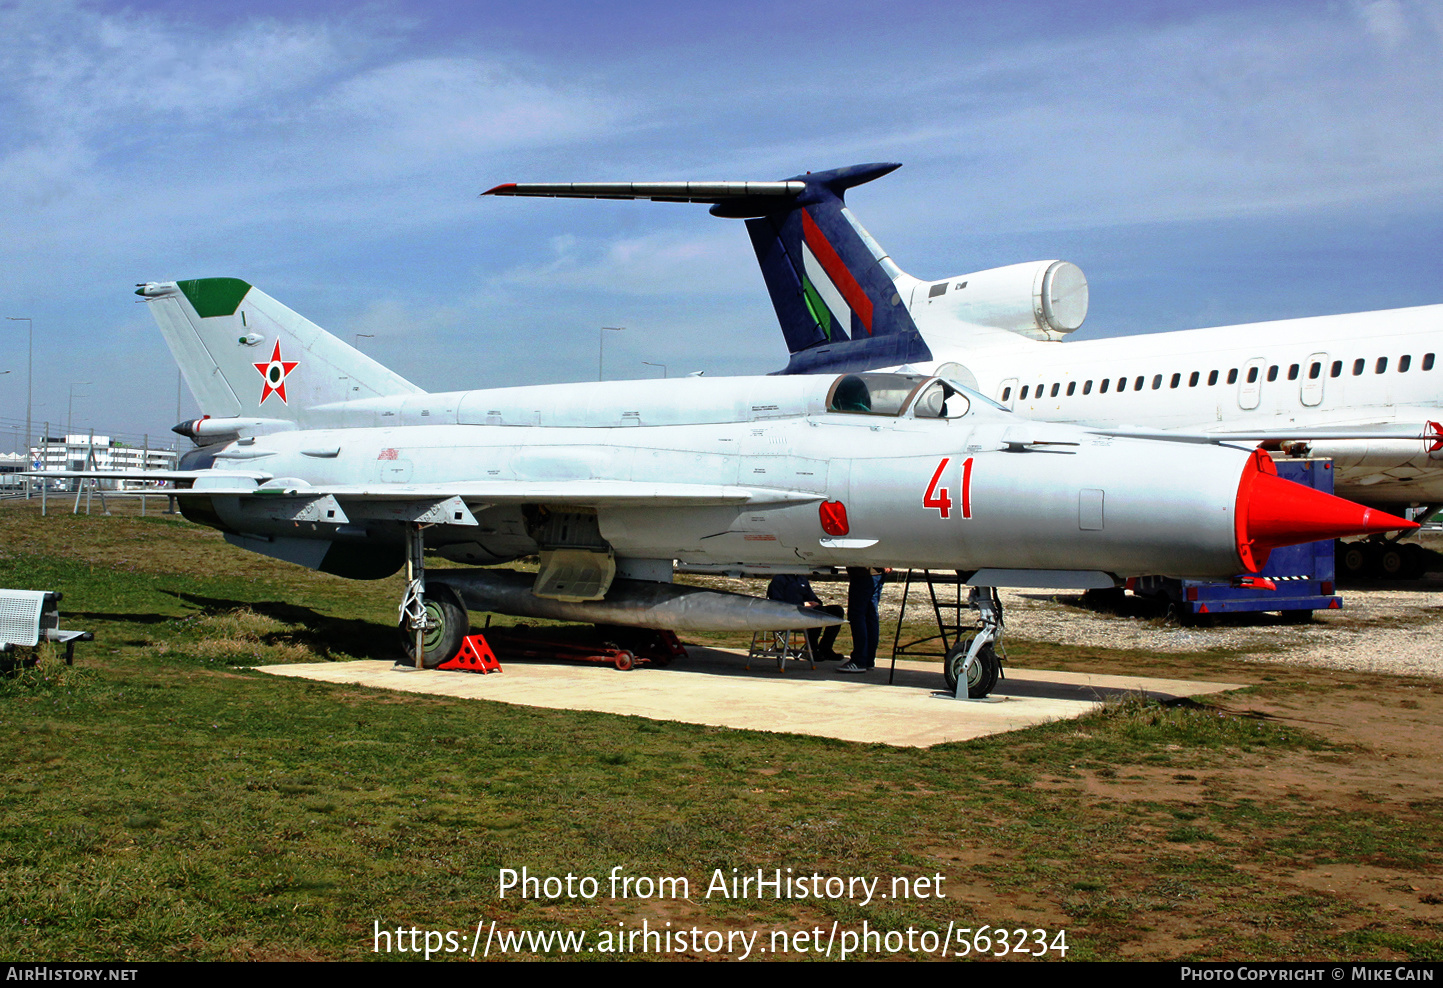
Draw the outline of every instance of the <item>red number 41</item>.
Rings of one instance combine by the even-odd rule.
[[[937,509],[942,519],[949,518],[953,502],[946,487],[939,487],[943,474],[951,458],[943,458],[933,475],[924,496],[923,503],[924,507]],[[962,493],[961,511],[963,519],[971,519],[970,493],[970,484],[973,459],[969,457],[963,464]]]

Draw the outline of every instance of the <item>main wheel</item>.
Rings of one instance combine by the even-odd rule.
[[[1377,569],[1379,576],[1383,579],[1393,580],[1406,578],[1407,572],[1408,556],[1404,546],[1394,543],[1383,547],[1377,557]]]
[[[422,634],[424,668],[434,668],[456,656],[462,647],[463,640],[469,631],[469,617],[462,601],[450,585],[436,584],[427,588],[423,599],[429,628]],[[415,660],[415,635],[402,618],[399,628],[404,653],[413,665]]]
[[[1418,543],[1402,543],[1405,556],[1405,565],[1402,579],[1418,579],[1423,576],[1433,561],[1431,552]]]
[[[1369,559],[1368,552],[1362,544],[1357,542],[1348,543],[1338,542],[1336,546],[1336,559],[1339,576],[1352,579],[1361,578],[1366,575]]]
[[[968,672],[967,684],[969,698],[983,698],[990,694],[996,684],[1000,671],[1000,663],[992,644],[988,643],[981,648]],[[959,677],[975,636],[970,635],[959,640],[944,658],[944,679],[950,692],[955,694]]]

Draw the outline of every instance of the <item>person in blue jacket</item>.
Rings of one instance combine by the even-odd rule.
[[[840,618],[845,617],[845,610],[839,605],[824,605],[811,587],[809,577],[789,574],[774,577],[768,587],[767,598],[804,607],[815,607],[823,612]],[[840,624],[824,628],[811,628],[806,631],[814,659],[818,661],[838,661],[846,658],[836,652],[833,647],[840,630]]]

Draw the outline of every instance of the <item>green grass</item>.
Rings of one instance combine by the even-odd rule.
[[[0,681],[0,736],[9,740],[0,779],[0,935],[12,959],[363,959],[371,956],[373,924],[470,931],[479,919],[513,928],[605,928],[642,921],[741,929],[870,923],[875,928],[999,925],[1068,929],[1069,959],[1141,955],[1203,958],[1443,957],[1437,925],[1393,916],[1384,929],[1362,904],[1265,877],[1306,862],[1379,864],[1424,877],[1438,871],[1443,804],[1428,797],[1367,812],[1327,800],[1260,799],[1234,791],[1233,768],[1264,768],[1280,757],[1324,775],[1331,760],[1358,757],[1351,747],[1223,705],[1120,700],[1091,717],[974,742],[917,750],[378,691],[266,676],[245,668],[258,662],[393,657],[398,582],[346,583],[233,550],[210,533],[167,518],[48,518],[0,507],[0,585],[64,589],[63,625],[97,632],[70,669],[53,660]],[[834,875],[945,876],[949,897],[873,903],[708,900],[701,895],[713,870],[786,868]],[[629,875],[689,877],[692,901],[498,899],[499,868],[605,877],[618,864]],[[1188,935],[1157,940],[1159,924],[1185,925]]]

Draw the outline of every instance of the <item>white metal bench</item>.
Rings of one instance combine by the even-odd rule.
[[[58,592],[0,589],[0,652],[8,653],[18,647],[35,648],[43,641],[65,644],[65,660],[67,665],[73,663],[74,644],[78,641],[91,641],[95,638],[91,632],[61,630],[59,626],[58,604],[63,595]]]

